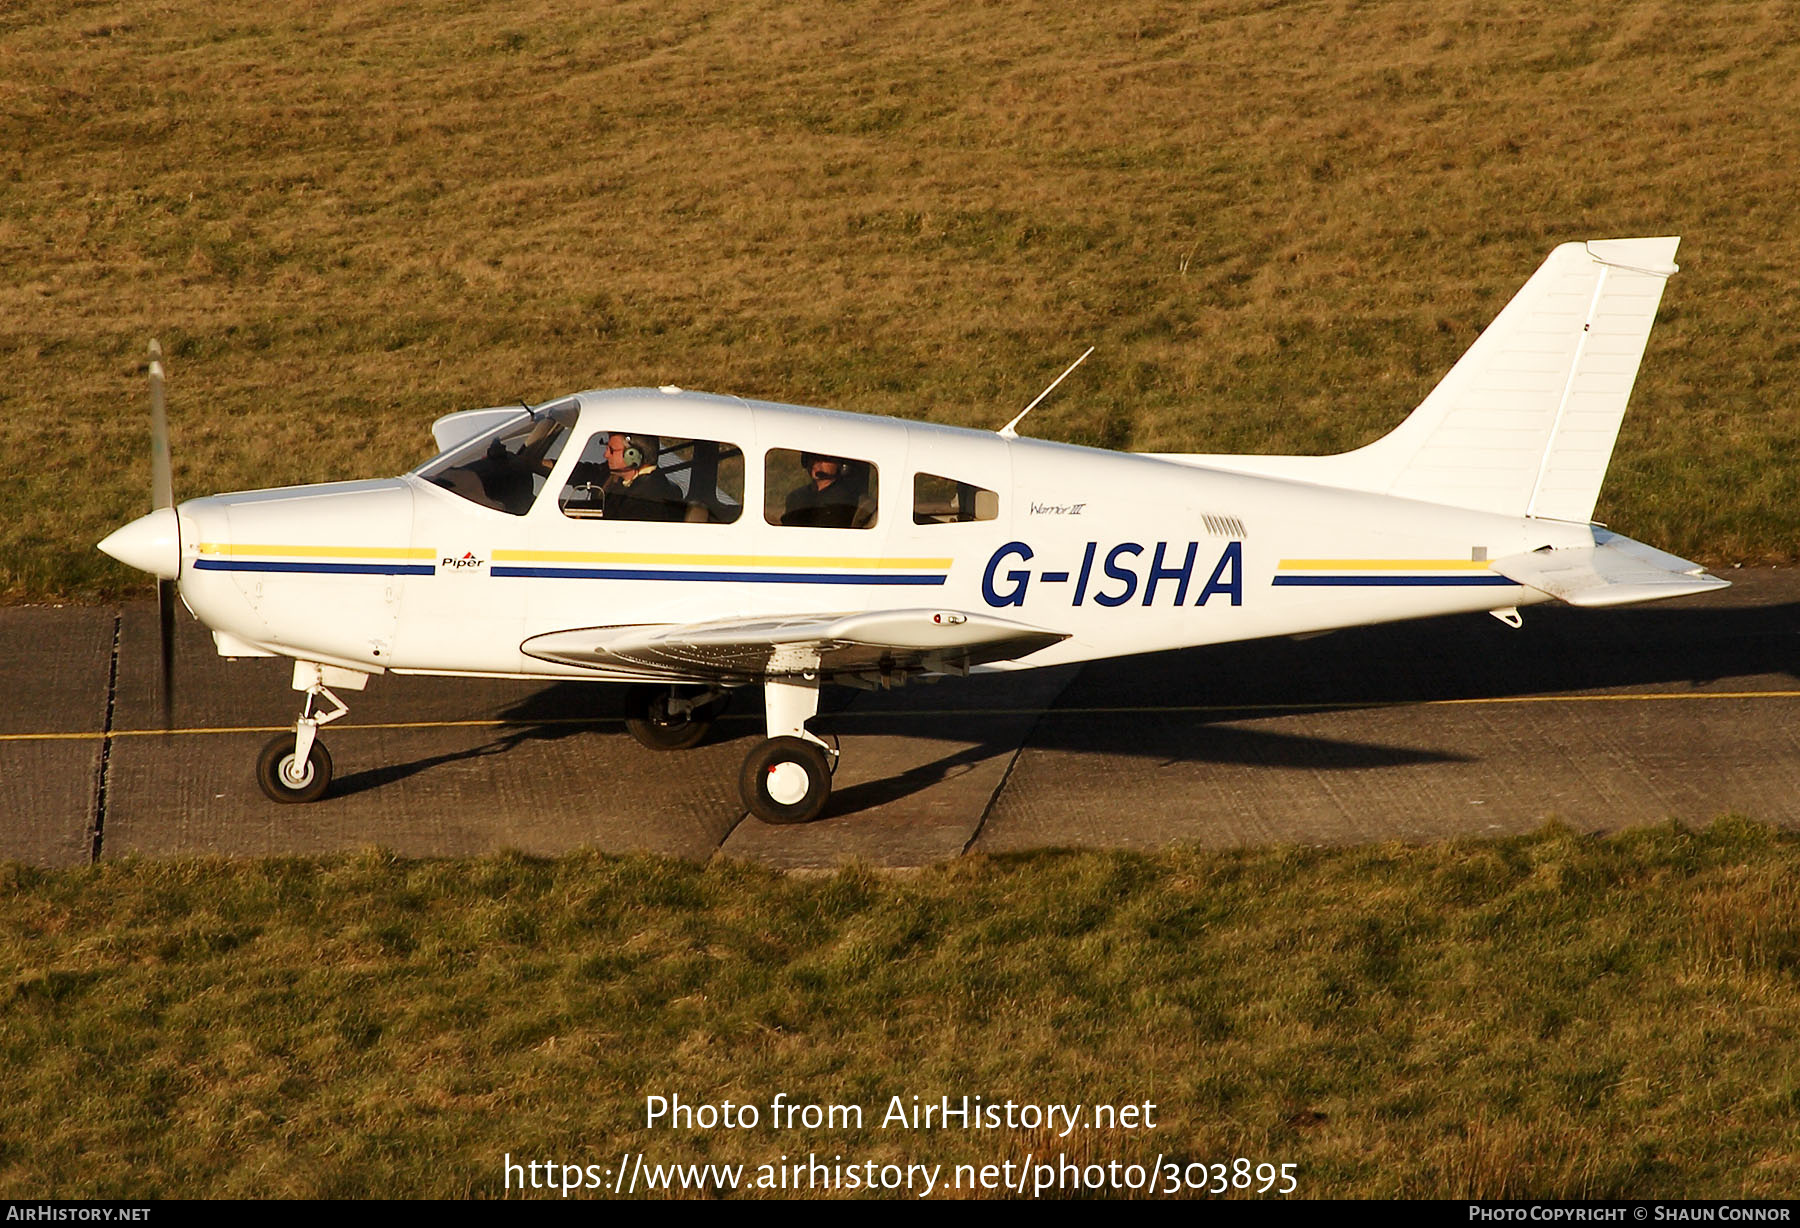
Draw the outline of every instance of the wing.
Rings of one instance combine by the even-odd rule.
[[[585,628],[540,635],[524,641],[521,651],[543,660],[595,669],[611,675],[674,680],[745,682],[772,677],[819,674],[846,680],[923,672],[962,674],[977,665],[1021,657],[1066,639],[1068,635],[971,612],[915,609],[858,613],[730,619],[691,624]]]
[[[1702,566],[1606,530],[1596,529],[1594,547],[1549,549],[1501,558],[1489,564],[1493,571],[1576,606],[1601,607],[1694,594],[1730,586],[1728,582],[1706,574]]]

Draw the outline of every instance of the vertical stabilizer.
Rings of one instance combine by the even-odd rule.
[[[1321,457],[1163,455],[1164,460],[1373,492],[1513,516],[1532,516],[1584,523],[1590,520],[1663,291],[1680,239],[1664,237],[1598,240],[1559,245],[1415,411],[1390,434],[1356,451]]]
[[[1587,522],[1592,514],[1666,280],[1673,272],[1678,237],[1601,240],[1560,245],[1410,417],[1388,436],[1350,455],[1391,494],[1505,514]]]

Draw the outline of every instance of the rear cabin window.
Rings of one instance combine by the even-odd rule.
[[[914,479],[913,522],[919,525],[961,523],[998,519],[999,496],[994,491],[948,477],[918,472]]]
[[[590,437],[559,496],[559,508],[569,518],[680,523],[733,523],[741,516],[744,493],[744,457],[737,445],[718,441],[662,437],[641,432],[601,430]]]
[[[765,519],[771,524],[787,526],[868,529],[876,524],[878,493],[877,466],[865,460],[805,451],[774,449],[765,454]]]

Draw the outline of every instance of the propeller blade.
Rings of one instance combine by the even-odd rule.
[[[153,509],[172,506],[172,481],[168,431],[165,409],[164,378],[161,347],[157,340],[152,339],[149,346],[149,374],[151,398],[151,453]]]
[[[162,351],[158,340],[152,339],[149,345],[149,375],[151,399],[151,454],[153,510],[173,506],[172,487],[172,470],[166,416]],[[157,584],[159,615],[160,669],[160,710],[163,728],[170,729],[172,717],[175,581],[159,579]]]
[[[157,584],[158,593],[160,645],[160,713],[163,729],[168,730],[172,724],[174,635],[175,630],[174,609],[176,585],[174,581],[159,580]]]

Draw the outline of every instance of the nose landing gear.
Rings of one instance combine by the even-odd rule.
[[[264,746],[257,763],[257,782],[266,796],[279,803],[311,803],[323,796],[332,780],[332,760],[324,745],[317,740],[318,727],[345,716],[349,708],[316,677],[306,689],[306,699],[292,735],[279,734]],[[331,709],[319,711],[321,699],[329,702]]]

